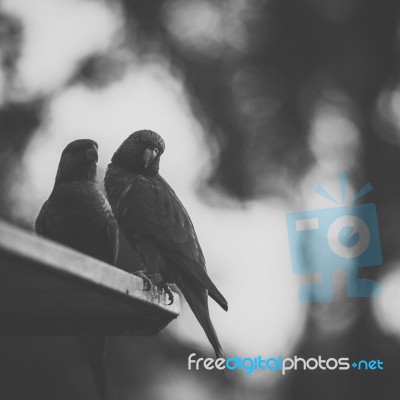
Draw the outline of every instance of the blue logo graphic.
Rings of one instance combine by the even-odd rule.
[[[299,212],[292,212],[287,215],[287,223],[293,273],[301,275],[321,273],[321,282],[308,284],[301,287],[299,293],[299,300],[305,302],[329,302],[333,300],[332,275],[334,270],[347,270],[347,297],[368,297],[377,296],[380,291],[379,285],[374,280],[357,278],[358,268],[378,265],[382,264],[382,257],[376,209],[375,203],[344,206],[347,183],[347,175],[343,173],[339,177],[341,193],[341,205],[321,186],[316,187],[316,193],[335,203],[336,207]],[[351,203],[373,190],[372,186],[369,182],[353,198]]]

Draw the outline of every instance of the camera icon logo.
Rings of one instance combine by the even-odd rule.
[[[376,207],[374,203],[367,203],[347,206],[341,205],[329,208],[299,212],[293,212],[286,215],[293,274],[302,275],[321,273],[321,282],[308,284],[301,287],[299,293],[300,301],[328,302],[333,300],[332,276],[335,270],[346,270],[347,276],[347,297],[367,297],[378,296],[380,289],[378,283],[369,279],[358,279],[358,268],[380,265],[383,261],[382,256]],[[355,197],[353,201],[361,197],[373,189],[368,183]],[[346,175],[342,174],[340,179],[342,198],[344,204]],[[336,202],[322,187],[318,185],[316,192],[327,198]]]

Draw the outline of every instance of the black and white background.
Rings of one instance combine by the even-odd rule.
[[[108,350],[111,398],[151,400],[208,399],[322,400],[341,399],[390,400],[399,397],[400,323],[400,79],[400,3],[395,0],[218,0],[1,0],[0,11],[0,217],[30,231],[42,204],[52,189],[60,154],[67,143],[78,138],[90,138],[99,142],[99,176],[101,180],[113,152],[128,135],[138,129],[153,129],[163,137],[167,147],[161,161],[161,173],[176,191],[191,216],[206,258],[209,274],[230,303],[227,314],[210,301],[211,316],[227,356],[282,356],[378,358],[384,361],[384,372],[294,372],[284,377],[270,370],[247,375],[235,371],[227,382],[214,371],[187,371],[188,354],[213,355],[204,334],[182,298],[182,315],[156,337],[111,338]],[[285,218],[286,212],[330,206],[314,194],[315,185],[321,184],[337,195],[337,173],[348,171],[353,194],[369,180],[375,189],[365,200],[377,204],[384,263],[370,275],[379,280],[383,294],[375,299],[346,299],[344,275],[335,274],[335,300],[331,303],[300,304],[297,296],[299,285],[312,278],[292,275]],[[96,399],[96,395],[85,359],[74,338],[0,338],[0,399]],[[121,250],[120,267],[133,272],[139,265],[125,245]]]

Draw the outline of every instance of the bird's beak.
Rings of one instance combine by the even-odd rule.
[[[96,146],[93,145],[93,146],[86,150],[86,156],[87,160],[91,163],[93,162],[97,162],[98,160],[98,152]]]
[[[147,149],[149,148],[145,149],[143,156],[143,160],[145,168],[147,168],[153,161],[157,155],[157,151],[153,149]]]

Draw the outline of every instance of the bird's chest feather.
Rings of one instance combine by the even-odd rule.
[[[110,204],[115,216],[119,223],[121,229],[133,245],[140,239],[143,232],[143,225],[146,221],[148,210],[148,204],[147,200],[143,194],[143,186],[146,186],[150,183],[144,178],[139,175],[133,174],[127,174],[117,171],[108,172],[108,180],[106,175],[105,185],[107,194]]]

